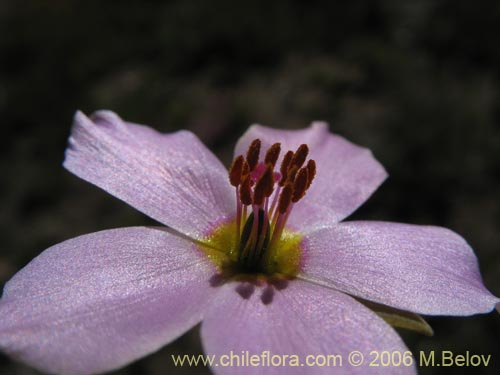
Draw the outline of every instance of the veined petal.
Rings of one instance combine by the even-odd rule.
[[[342,137],[329,133],[327,124],[320,122],[315,122],[308,128],[297,130],[280,130],[254,125],[241,137],[236,146],[235,155],[245,154],[246,150],[254,139],[259,138],[262,142],[261,150],[266,150],[272,143],[281,142],[281,149],[295,151],[299,145],[304,143],[309,146],[310,152],[308,158],[316,160],[317,170],[316,176],[305,198],[296,204],[288,222],[293,229],[302,230],[328,222],[338,222],[346,217],[364,203],[385,179],[387,175],[384,169],[373,156],[370,150],[353,144]],[[276,164],[281,164],[281,157]]]
[[[282,289],[263,289],[255,287],[252,293],[251,285],[232,283],[224,285],[211,306],[203,321],[201,332],[205,350],[208,355],[215,355],[216,361],[224,361],[211,368],[218,374],[332,374],[333,365],[313,366],[318,356],[338,355],[336,366],[333,372],[337,374],[415,374],[415,365],[392,367],[369,367],[370,351],[397,351],[403,354],[407,349],[395,331],[374,313],[356,301],[351,297],[339,292],[298,280],[292,280]],[[266,351],[271,356],[281,356],[281,366],[270,366],[264,361],[263,366],[224,366],[232,353],[243,357],[247,351],[249,356],[256,355],[263,359]],[[352,366],[348,363],[348,354],[353,351],[359,351],[365,358],[364,364],[358,367]],[[291,363],[293,356],[297,357],[299,365]]]
[[[181,131],[170,134],[161,134],[148,127],[124,122],[115,113],[108,111],[98,111],[90,119],[80,112],[75,113],[74,122],[64,165],[69,171],[94,184],[160,222],[198,240],[217,224],[226,219],[234,212],[234,193],[227,180],[227,171],[217,158],[203,145],[195,135],[187,131]]]
[[[359,222],[340,223],[306,234],[303,241],[304,253],[302,274],[306,278],[318,281],[355,296],[397,308],[421,314],[438,315],[469,315],[491,311],[500,300],[491,294],[483,285],[476,256],[464,239],[455,233],[445,228],[384,222]]]
[[[193,243],[158,228],[134,227],[99,232],[75,238],[49,248],[20,271],[6,284],[0,304],[0,349],[5,352],[45,372],[68,375],[79,375],[99,373],[119,367],[156,350],[179,336],[201,320],[203,311],[215,291],[208,283],[215,270],[213,265]]]

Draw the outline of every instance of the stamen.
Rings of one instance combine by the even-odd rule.
[[[308,146],[305,144],[301,144],[298,148],[296,152],[295,152],[291,162],[291,166],[297,166],[297,168],[298,168],[302,167],[303,163],[304,163],[309,151]]]
[[[284,186],[287,180],[289,166],[294,154],[292,150],[286,152],[282,161],[280,168],[281,179],[279,183],[280,186]]]
[[[289,181],[284,187],[281,193],[278,204],[278,210],[279,214],[285,214],[292,200],[292,198],[293,190],[292,185]]]
[[[261,143],[260,139],[255,139],[250,145],[248,151],[247,150],[246,160],[250,168],[250,172],[254,170],[258,163],[259,155],[260,153]]]
[[[288,172],[287,181],[293,183],[296,177],[296,175],[298,171],[298,167],[296,166],[292,166],[289,170]]]
[[[268,165],[268,166],[265,173],[263,177],[264,180],[265,178],[265,185],[264,194],[266,198],[267,198],[271,196],[274,190],[274,181],[275,183],[274,177],[273,166],[269,164]]]
[[[241,181],[243,174],[243,166],[245,161],[242,155],[241,155],[234,159],[234,160],[230,168],[229,173],[229,177],[231,185],[237,187],[241,182]]]
[[[243,180],[241,184],[239,192],[240,192],[240,199],[242,204],[244,205],[248,205],[252,204],[251,184],[250,177],[249,175],[246,175]]]
[[[308,171],[308,182],[306,188],[306,190],[309,189],[310,185],[311,185],[314,178],[316,174],[316,164],[314,160],[312,159],[310,159],[307,164],[306,167]]]
[[[244,160],[242,172],[242,177],[248,175],[250,172],[250,168],[246,160]]]
[[[273,178],[273,168],[270,163],[266,168],[265,172],[261,177],[256,184],[254,191],[254,195],[253,202],[256,205],[261,206],[264,202],[264,198],[268,197],[272,194],[274,181]]]
[[[274,168],[280,153],[281,149],[281,144],[279,143],[275,143],[268,149],[265,156],[265,161],[264,159],[265,164],[271,164],[273,168]]]
[[[294,203],[298,202],[305,194],[306,189],[308,181],[308,171],[307,167],[304,167],[299,170],[293,184],[293,192],[291,200]]]

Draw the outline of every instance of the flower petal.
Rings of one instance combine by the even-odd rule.
[[[388,367],[368,367],[373,357],[370,351],[384,351],[404,353],[407,349],[397,333],[378,316],[349,296],[339,292],[298,280],[292,280],[288,285],[273,289],[252,288],[250,284],[229,283],[223,286],[203,320],[201,332],[204,347],[208,355],[215,355],[216,362],[212,368],[217,374],[331,374],[333,364],[321,366],[321,362],[327,355],[340,355],[342,363],[337,359],[336,374],[415,374],[414,359],[408,366]],[[365,358],[364,364],[358,367],[352,366],[348,363],[348,354],[353,351],[359,351]],[[259,357],[260,366],[242,365],[246,353],[250,356],[255,355]],[[266,353],[276,361],[281,360],[281,365],[270,366],[263,357]],[[240,356],[240,366],[235,365],[234,356]],[[231,356],[233,352],[232,366],[228,366]],[[294,355],[299,362],[293,365]]]
[[[308,145],[310,150],[309,158],[315,159],[317,167],[317,174],[305,198],[296,204],[288,222],[291,227],[300,230],[327,222],[338,222],[346,217],[367,200],[387,176],[386,172],[373,156],[370,150],[355,145],[340,136],[329,133],[327,124],[320,122],[315,122],[308,128],[297,130],[280,130],[254,125],[239,139],[235,151],[235,155],[245,154],[247,149],[252,141],[258,137],[262,142],[261,156],[270,145],[276,142],[281,142],[282,150],[286,151],[291,150],[295,151],[299,145],[304,143]],[[281,157],[277,165],[281,164]]]
[[[90,119],[80,112],[76,112],[64,166],[74,174],[96,185],[155,219],[191,237],[199,239],[217,224],[234,214],[234,193],[228,181],[227,171],[217,158],[189,131],[181,131],[170,134],[161,134],[148,127],[124,122],[115,113],[108,111],[98,111]]]
[[[326,284],[358,297],[416,313],[434,315],[467,315],[491,311],[499,300],[488,291],[483,284],[474,252],[462,237],[445,228],[384,222],[363,222],[345,222],[311,232],[304,237],[304,258],[303,271],[304,277]]]
[[[104,231],[78,237],[49,248],[20,271],[6,284],[0,304],[0,350],[42,371],[61,374],[92,374],[117,368],[158,349],[183,333],[201,320],[203,311],[214,291],[209,285],[209,279],[215,271],[211,263],[192,242],[171,234],[162,229],[136,227]]]

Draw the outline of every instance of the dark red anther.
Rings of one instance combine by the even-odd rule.
[[[244,205],[250,205],[252,204],[251,183],[250,175],[246,175],[243,179],[241,184],[240,187],[239,192],[241,203]]]
[[[266,197],[268,197],[273,193],[274,189],[274,168],[272,164],[268,164],[265,173],[262,178],[265,182],[265,189],[264,193]]]
[[[301,144],[298,148],[296,152],[295,152],[291,162],[291,166],[297,166],[297,168],[303,167],[302,166],[305,161],[309,151],[308,146],[305,144]]]
[[[273,168],[274,168],[280,153],[281,149],[281,144],[279,143],[275,143],[267,150],[264,161],[266,165],[271,164]]]
[[[293,190],[292,184],[289,182],[287,182],[282,190],[282,191],[279,198],[278,205],[277,209],[280,214],[285,214],[287,210],[291,203],[291,201]]]
[[[305,167],[299,170],[293,183],[293,192],[292,196],[291,201],[295,203],[301,199],[305,194],[306,189],[308,181],[308,169]]]
[[[307,164],[306,167],[308,171],[308,180],[306,188],[306,190],[309,188],[316,174],[316,164],[314,160],[312,159],[310,159]]]
[[[280,168],[281,179],[279,183],[280,186],[284,186],[287,180],[289,166],[292,159],[294,155],[293,151],[287,151],[282,161]]]
[[[297,166],[291,166],[288,171],[287,181],[293,183],[296,177],[296,175],[298,171],[299,170]]]
[[[261,145],[261,143],[260,139],[255,139],[250,145],[248,151],[247,150],[246,160],[250,168],[250,171],[253,171],[258,163]]]
[[[264,203],[264,199],[272,194],[274,182],[273,177],[273,168],[271,164],[268,164],[264,173],[257,182],[255,186],[254,191],[253,203],[260,206]]]
[[[250,168],[246,160],[244,160],[242,170],[242,178],[246,176],[250,173]]]
[[[231,185],[237,187],[241,182],[241,181],[243,174],[243,166],[245,161],[242,155],[241,155],[234,159],[232,164],[229,170],[229,178]]]

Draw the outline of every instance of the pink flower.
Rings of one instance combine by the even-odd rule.
[[[298,355],[303,363],[308,355],[342,354],[344,366],[336,368],[336,374],[414,374],[416,366],[381,367],[349,366],[347,354],[355,349],[369,358],[370,351],[406,352],[407,348],[389,323],[426,332],[430,329],[417,314],[438,315],[467,315],[490,312],[499,301],[483,285],[474,252],[460,236],[444,228],[382,222],[341,222],[369,197],[386,177],[386,172],[369,151],[328,132],[326,124],[314,123],[307,129],[288,131],[252,126],[238,142],[230,175],[216,157],[189,131],[161,135],[150,128],[122,121],[116,114],[103,110],[88,118],[81,112],[76,113],[64,165],[72,173],[98,186],[168,227],[138,227],[107,230],[71,239],[46,250],[7,282],[0,303],[0,350],[45,372],[64,374],[92,374],[115,369],[161,348],[200,322],[205,353],[218,356],[241,352]],[[217,374],[303,374],[304,367],[212,367]],[[307,367],[307,373],[331,373],[332,367]]]

